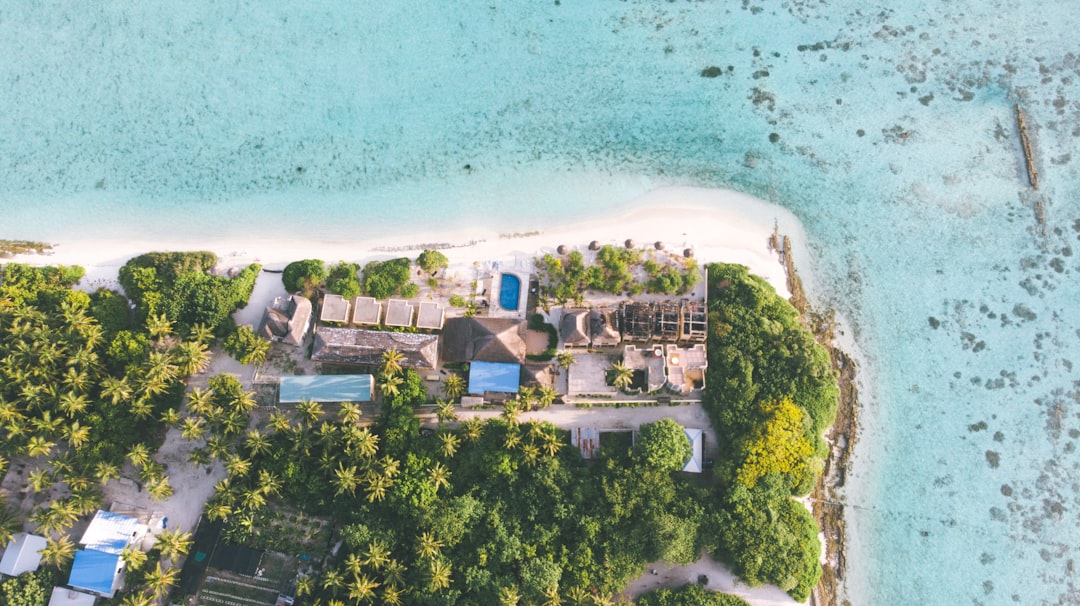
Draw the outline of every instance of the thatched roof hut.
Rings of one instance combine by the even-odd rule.
[[[665,244],[661,241],[656,241],[654,244],[654,248],[661,251],[665,249]]]
[[[568,252],[568,248],[565,244],[560,244],[557,248],[556,250],[559,255],[564,255]]]
[[[635,248],[636,244],[633,239],[627,239],[624,243],[625,248],[630,249]]]
[[[691,248],[685,248],[683,252],[683,256],[688,258],[692,258],[694,255],[694,250]]]
[[[601,246],[599,242],[595,240],[594,240],[592,241],[591,241],[588,247],[590,251],[595,251],[600,250]]]

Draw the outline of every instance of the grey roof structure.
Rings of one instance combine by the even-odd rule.
[[[266,308],[263,319],[258,332],[259,335],[269,340],[296,346],[301,346],[311,324],[312,308],[311,301],[301,295],[292,295],[287,297],[279,297],[275,299],[273,306]]]
[[[25,572],[36,571],[41,559],[40,551],[46,547],[47,543],[46,538],[38,535],[23,533],[14,534],[14,539],[8,543],[0,560],[0,574],[12,576],[17,576]]]
[[[617,309],[594,309],[589,312],[589,327],[591,342],[594,347],[610,347],[618,345],[621,341],[621,335],[619,329],[619,315]]]
[[[406,368],[419,368],[428,369],[435,368],[438,361],[439,336],[435,335],[382,331],[376,331],[352,328],[341,328],[321,327],[316,333],[312,356],[312,360],[320,362],[366,366],[377,366],[381,364],[383,352],[393,349],[404,355],[402,366]]]
[[[445,318],[445,309],[437,303],[428,301],[419,303],[419,310],[417,314],[416,323],[416,328],[433,329],[442,329]]]
[[[585,309],[572,310],[566,309],[563,313],[559,323],[559,330],[565,347],[588,347],[591,341],[589,330],[589,310]]]
[[[382,309],[382,304],[372,297],[357,296],[352,300],[353,312],[352,323],[360,325],[379,325],[381,321]]]
[[[349,319],[350,302],[340,295],[332,294],[328,294],[323,297],[320,320],[326,322],[347,323]]]
[[[550,387],[554,385],[555,378],[551,364],[547,363],[527,363],[522,365],[521,370],[521,378],[520,383],[525,386],[538,385],[548,386]]]
[[[526,351],[525,335],[526,323],[520,320],[511,318],[452,318],[446,321],[444,326],[441,351],[441,359],[446,363],[459,363],[477,361],[513,363],[520,363],[524,360]]]
[[[408,327],[412,326],[414,306],[404,300],[396,299],[387,300],[387,307],[384,322],[385,326]]]

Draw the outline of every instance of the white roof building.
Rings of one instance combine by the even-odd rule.
[[[96,598],[95,596],[70,588],[57,586],[53,588],[48,606],[94,606]]]
[[[703,429],[684,428],[685,434],[691,442],[692,450],[691,458],[684,467],[683,471],[694,473],[703,473]]]
[[[119,555],[129,544],[141,542],[148,531],[148,526],[142,523],[136,518],[120,514],[98,510],[78,543],[86,548]]]
[[[7,546],[0,561],[0,574],[16,576],[25,572],[36,571],[41,559],[40,551],[46,547],[47,542],[45,538],[37,535],[19,533]]]

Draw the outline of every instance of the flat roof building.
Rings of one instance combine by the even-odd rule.
[[[89,549],[115,554],[119,554],[130,544],[140,542],[148,531],[147,525],[143,524],[136,518],[102,510],[98,510],[78,543]]]
[[[521,365],[516,363],[473,362],[470,366],[469,372],[468,389],[469,394],[481,395],[485,393],[519,393]]]
[[[3,555],[0,559],[0,574],[12,576],[17,576],[25,572],[32,572],[37,570],[41,559],[40,551],[46,547],[47,543],[45,537],[24,533],[14,534],[14,540],[10,541],[4,550]]]
[[[320,320],[324,322],[331,322],[344,324],[349,321],[350,302],[340,295],[332,294],[328,294],[323,297]]]
[[[392,299],[387,301],[387,307],[384,322],[385,326],[402,327],[412,327],[414,306],[404,300],[398,299]]]
[[[372,393],[373,377],[369,374],[357,374],[355,375],[320,375],[282,376],[279,385],[279,403],[296,403],[306,400],[324,403],[353,402],[372,402]]]
[[[419,310],[417,314],[416,325],[417,328],[437,330],[443,327],[445,316],[445,310],[442,306],[435,302],[421,302],[419,305]]]
[[[382,309],[382,304],[372,297],[358,296],[354,298],[352,303],[353,311],[352,323],[359,325],[379,325],[381,321]]]
[[[65,587],[55,586],[52,591],[48,606],[94,606],[97,597],[93,595]]]

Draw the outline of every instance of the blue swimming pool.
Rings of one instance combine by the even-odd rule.
[[[516,275],[508,273],[501,273],[501,280],[499,302],[501,307],[512,312],[518,310],[519,304],[519,297],[521,285],[520,280]]]

